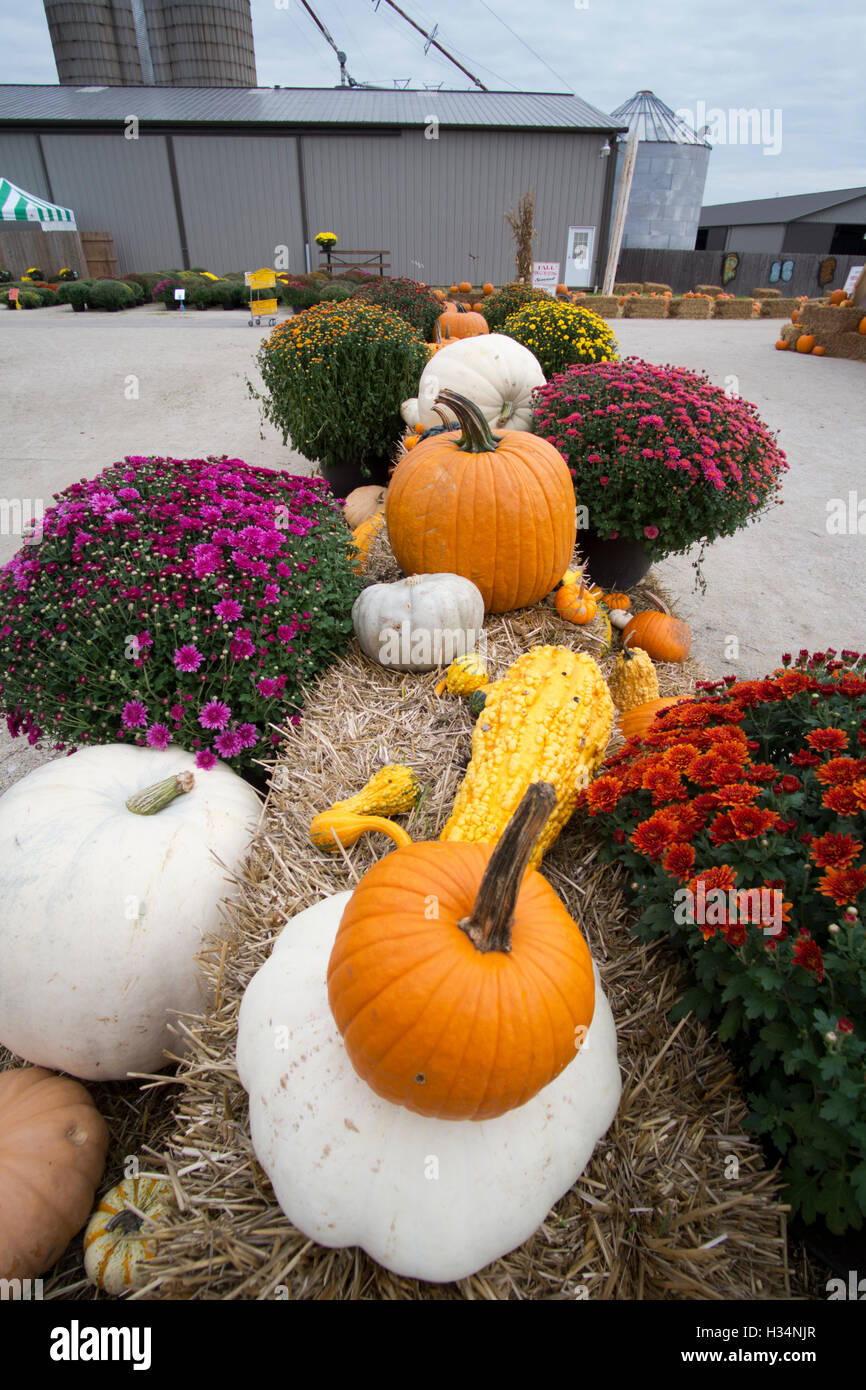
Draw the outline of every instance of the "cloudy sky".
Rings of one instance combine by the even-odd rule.
[[[821,7],[808,0],[656,0],[399,0],[402,9],[428,31],[438,22],[437,39],[488,87],[501,90],[572,91],[607,112],[641,89],[650,88],[670,106],[710,125],[714,142],[705,197],[707,203],[866,185],[866,102],[861,71],[866,44],[865,0],[837,0]],[[396,79],[463,90],[470,82],[433,48],[425,56],[423,39],[383,1],[349,0],[310,0],[348,59],[348,69],[354,79],[391,87]],[[259,85],[332,86],[339,80],[338,62],[298,0],[251,0]],[[41,0],[0,0],[0,82],[52,83],[58,80]],[[761,111],[764,131],[752,144],[731,138],[731,111],[745,108]]]

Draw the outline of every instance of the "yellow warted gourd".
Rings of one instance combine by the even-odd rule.
[[[471,652],[453,660],[448,667],[445,676],[434,688],[438,697],[446,691],[450,694],[467,697],[488,683],[488,673],[484,662],[477,652]]]
[[[617,658],[608,682],[611,695],[618,710],[622,713],[640,705],[659,698],[659,685],[656,669],[649,655],[641,648],[625,648]]]
[[[361,834],[371,831],[378,831],[389,836],[398,846],[411,843],[411,838],[403,829],[384,817],[411,811],[418,802],[421,793],[416,774],[405,765],[391,764],[380,769],[357,794],[336,803],[328,810],[315,816],[310,826],[310,838],[318,848],[334,851],[339,848],[338,841],[344,846],[354,844]]]
[[[599,666],[590,656],[557,645],[532,648],[511,665],[504,677],[490,686],[472,737],[471,760],[440,839],[496,843],[529,785],[537,780],[553,783],[557,798],[556,805],[535,846],[530,863],[535,868],[572,814],[575,800],[602,761],[612,728],[615,709]]]

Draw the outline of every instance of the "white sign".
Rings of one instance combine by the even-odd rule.
[[[569,227],[564,280],[569,287],[587,288],[590,284],[593,266],[594,243],[596,227]]]
[[[537,262],[533,263],[532,286],[545,291],[550,294],[555,294],[556,287],[559,282],[560,262]]]
[[[183,301],[185,298],[185,288],[175,288],[174,292],[174,296],[175,300]]]
[[[846,297],[850,297],[853,293],[859,278],[864,269],[863,265],[851,267],[844,286]]]

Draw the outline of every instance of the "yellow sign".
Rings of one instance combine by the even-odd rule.
[[[245,273],[245,282],[248,286],[256,288],[262,288],[273,287],[276,283],[276,275],[273,269],[264,268],[254,271]]]
[[[253,300],[251,304],[251,312],[257,316],[262,316],[275,314],[277,310],[278,304],[276,299],[271,299],[267,300]]]

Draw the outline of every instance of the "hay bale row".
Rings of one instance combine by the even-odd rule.
[[[689,298],[681,297],[675,297],[668,300],[668,313],[670,318],[689,319],[709,319],[712,314],[713,303],[708,299],[693,297]]]
[[[731,320],[746,320],[752,318],[752,299],[743,299],[721,300],[717,299],[714,304],[713,318]]]
[[[708,285],[702,284],[695,287],[695,294],[706,294],[715,297],[725,292],[721,286],[713,285]]]
[[[789,317],[800,305],[800,301],[793,298],[783,298],[782,297],[761,300],[761,318],[783,319]]]
[[[762,299],[781,298],[781,292],[778,288],[766,287],[761,287],[751,290],[752,298]]]
[[[642,288],[643,294],[673,294],[672,286],[662,283],[648,282],[644,282]]]
[[[619,282],[614,285],[614,294],[618,296],[622,296],[630,294],[641,294],[643,290],[642,282]]]
[[[803,330],[801,325],[797,325],[790,323],[785,323],[780,331],[779,337],[793,347]]]
[[[585,295],[581,301],[582,306],[588,308],[603,318],[616,318],[620,316],[619,296],[615,295]]]
[[[866,362],[866,335],[855,332],[844,332],[834,335],[827,340],[826,347],[826,355],[862,362]]]
[[[666,317],[668,300],[664,297],[653,298],[641,296],[627,298],[623,310],[623,317],[628,318],[661,319]]]

